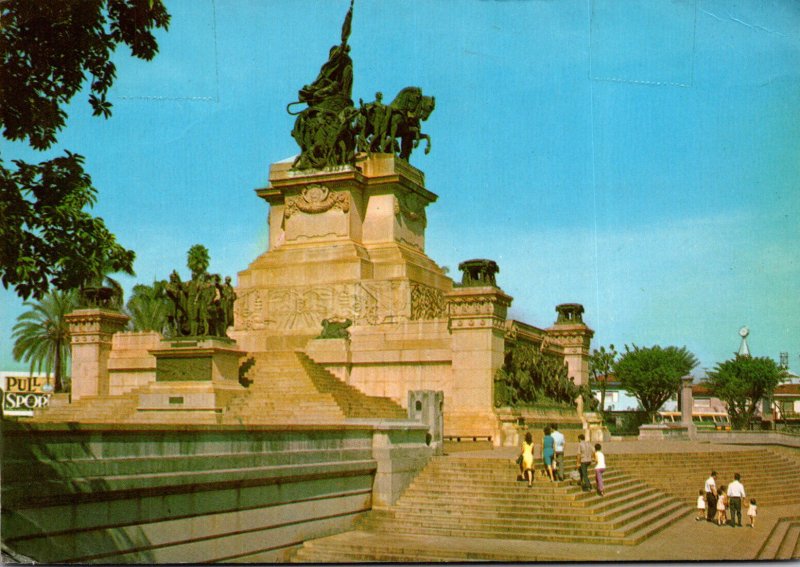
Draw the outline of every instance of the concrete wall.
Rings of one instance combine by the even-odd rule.
[[[713,443],[747,444],[760,445],[779,445],[800,448],[800,435],[787,433],[776,431],[697,431],[697,440]]]
[[[108,368],[110,386],[109,391],[110,395],[121,395],[156,381],[156,358],[147,351],[160,348],[161,335],[156,332],[119,332],[112,335],[112,347],[109,355]]]
[[[377,429],[367,426],[251,428],[212,426],[119,426],[43,424],[27,426],[4,421],[2,471],[2,541],[13,550],[41,562],[120,563],[239,562],[284,562],[291,551],[305,540],[347,530],[376,501],[391,504],[424,465],[431,451],[425,444],[426,426],[409,425]]]

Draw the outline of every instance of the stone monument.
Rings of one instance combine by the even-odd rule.
[[[205,247],[199,244],[191,247],[187,255],[187,264],[193,277],[187,282],[182,282],[174,269],[165,288],[171,309],[167,318],[168,337],[161,340],[159,347],[148,351],[156,359],[155,382],[139,394],[139,412],[190,412],[195,415],[214,419],[243,388],[239,383],[239,359],[245,355],[227,335],[227,329],[233,322],[233,313],[236,296],[228,276],[224,282],[219,274],[208,274],[209,254]]]
[[[316,78],[301,88],[286,110],[296,118],[291,134],[299,146],[298,156],[270,165],[267,185],[254,191],[268,206],[268,248],[239,274],[235,290],[229,278],[208,273],[208,252],[198,245],[190,251],[191,280],[185,281],[174,271],[165,286],[170,302],[168,337],[119,333],[110,355],[96,357],[97,379],[86,387],[93,394],[109,389],[119,396],[135,393],[139,401],[137,415],[183,415],[202,422],[220,417],[243,423],[264,423],[263,407],[273,402],[272,384],[284,379],[283,389],[307,398],[328,398],[315,385],[310,372],[325,372],[368,397],[385,398],[411,412],[409,392],[429,392],[430,408],[446,408],[431,431],[438,451],[448,437],[505,443],[495,401],[495,377],[511,341],[527,343],[568,364],[569,376],[579,386],[587,381],[589,342],[593,333],[583,321],[580,304],[559,305],[557,322],[548,330],[507,319],[512,299],[498,285],[499,266],[490,259],[472,259],[460,263],[461,281],[456,283],[426,252],[427,207],[438,199],[426,186],[424,173],[408,162],[421,142],[428,153],[432,140],[422,127],[435,108],[435,99],[418,86],[403,87],[387,105],[380,90],[372,102],[352,102],[354,65],[349,44],[354,12],[351,2],[342,26],[340,42],[332,47]],[[336,403],[319,401],[317,421],[344,415]]]

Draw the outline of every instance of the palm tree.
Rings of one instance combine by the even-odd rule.
[[[126,307],[131,319],[131,325],[134,331],[156,331],[163,334],[164,332],[170,305],[164,289],[165,281],[154,281],[152,286],[138,284],[133,287],[131,296],[127,303]]]
[[[37,302],[28,301],[23,304],[32,308],[19,316],[12,332],[12,338],[15,340],[12,353],[16,361],[30,362],[30,372],[40,372],[44,369],[48,376],[48,384],[50,372],[55,374],[55,391],[63,391],[66,369],[70,354],[70,334],[65,315],[73,310],[77,304],[77,294],[73,291],[55,291],[47,294]]]
[[[187,256],[187,265],[191,271],[193,277],[205,273],[209,265],[210,259],[209,253],[207,248],[200,244],[194,244],[189,250]]]

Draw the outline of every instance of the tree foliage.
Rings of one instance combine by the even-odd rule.
[[[156,280],[152,285],[138,284],[133,287],[131,296],[126,305],[126,309],[131,319],[130,324],[133,330],[138,332],[147,331],[154,331],[164,334],[166,329],[167,319],[170,307],[170,302],[165,293],[165,282]]]
[[[518,342],[506,349],[504,366],[498,370],[495,376],[495,405],[500,406],[523,406],[549,402],[573,404],[576,398],[583,395],[586,402],[590,401],[586,397],[590,395],[588,388],[582,389],[577,386],[569,379],[567,367],[563,360],[556,356],[544,352],[542,348],[529,344]]]
[[[623,389],[637,398],[642,408],[651,420],[662,405],[680,390],[682,377],[688,374],[699,363],[694,355],[685,348],[671,346],[664,348],[657,345],[652,347],[639,347],[634,344],[632,349],[625,345],[625,351],[613,367]]]
[[[783,376],[783,371],[775,361],[766,357],[754,357],[736,355],[735,358],[717,364],[714,370],[708,373],[705,383],[709,388],[713,395],[726,402],[732,427],[739,429],[749,429],[757,408],[758,401],[769,395],[781,381]]]
[[[169,27],[169,16],[160,0],[14,0],[0,3],[0,127],[6,139],[26,143],[36,150],[45,150],[53,146],[68,117],[64,108],[76,94],[88,86],[88,99],[95,116],[110,117],[112,104],[106,98],[117,72],[110,56],[118,45],[128,45],[133,56],[147,60],[154,58],[158,48],[153,29]],[[84,171],[82,156],[67,151],[62,156],[35,165],[15,159],[9,168],[0,157],[0,274],[4,287],[13,286],[18,296],[41,298],[50,288],[65,289],[76,287],[93,274],[100,272],[102,263],[112,264],[116,271],[131,271],[135,253],[123,248],[99,217],[94,217],[84,210],[94,206],[97,191]]]
[[[601,412],[605,412],[605,399],[609,375],[614,367],[619,355],[612,343],[607,350],[604,345],[592,351],[589,358],[589,368],[593,383],[600,391],[601,395],[599,407]]]
[[[77,293],[73,291],[67,292],[57,291],[46,295],[38,302],[24,302],[30,309],[19,316],[12,332],[14,343],[12,354],[16,360],[30,363],[30,372],[39,372],[54,373],[56,392],[63,390],[70,353],[70,331],[65,316],[76,307]]]
[[[187,266],[190,270],[193,276],[193,277],[199,274],[204,274],[207,270],[210,263],[210,257],[208,249],[203,244],[196,244],[191,246],[187,254]]]

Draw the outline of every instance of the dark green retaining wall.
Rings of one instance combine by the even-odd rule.
[[[265,427],[179,426],[115,426],[60,424],[29,424],[4,421],[2,433],[2,542],[16,552],[46,563],[70,562],[91,563],[270,562],[286,560],[290,551],[303,540],[348,530],[360,515],[371,508],[376,462],[372,456],[373,430],[363,426],[269,428]]]

